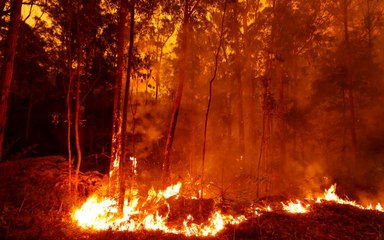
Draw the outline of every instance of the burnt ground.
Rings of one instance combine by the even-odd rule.
[[[376,211],[363,210],[350,206],[331,203],[312,204],[310,213],[302,214],[291,214],[281,211],[264,213],[261,217],[252,218],[237,226],[229,226],[215,237],[202,238],[186,237],[179,235],[142,231],[133,233],[127,232],[115,232],[111,231],[95,232],[80,229],[70,220],[69,213],[71,207],[68,203],[74,204],[84,201],[89,194],[97,189],[103,183],[102,175],[96,172],[90,172],[81,175],[79,188],[81,193],[78,197],[69,199],[65,191],[67,184],[67,165],[64,157],[57,156],[19,160],[0,163],[0,239],[217,239],[221,240],[228,239],[374,239],[379,240],[384,238],[384,214]]]

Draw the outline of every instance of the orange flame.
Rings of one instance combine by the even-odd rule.
[[[310,204],[303,206],[299,200],[295,200],[297,201],[297,203],[291,202],[293,201],[288,202],[288,204],[281,203],[283,207],[283,211],[284,210],[291,213],[307,213],[310,206]]]
[[[72,216],[73,220],[77,222],[79,226],[85,229],[126,231],[149,230],[159,230],[167,233],[182,234],[186,236],[194,236],[198,237],[207,236],[214,236],[226,227],[227,224],[238,225],[248,219],[243,215],[237,217],[223,214],[219,211],[214,212],[207,223],[197,224],[191,215],[188,215],[181,226],[171,227],[167,225],[167,221],[170,207],[166,200],[172,197],[178,198],[181,187],[181,182],[169,187],[165,190],[156,192],[152,187],[149,191],[147,199],[143,201],[137,197],[133,197],[129,202],[125,201],[123,210],[123,214],[118,214],[118,204],[116,200],[109,198],[100,198],[95,195],[91,196],[79,209],[75,210]],[[347,204],[357,207],[361,209],[383,211],[383,208],[379,202],[374,208],[372,204],[366,207],[360,205],[353,201],[342,199],[336,195],[336,183],[324,192],[323,196],[317,198],[316,202],[331,201],[341,204]],[[310,212],[310,204],[303,205],[298,199],[296,202],[281,203],[284,211],[291,213],[306,213]],[[269,206],[261,208],[257,208],[252,211],[256,216],[260,216],[265,212],[270,212],[274,210]],[[168,212],[161,213],[157,210],[163,205],[168,206]]]
[[[166,203],[165,200],[171,197],[178,197],[181,186],[181,182],[177,184],[169,187],[164,191],[160,191],[156,192],[153,188],[149,190],[147,199],[143,204],[139,205],[139,198],[133,198],[130,202],[126,201],[124,205],[123,216],[117,216],[118,206],[117,201],[108,198],[100,199],[96,196],[92,196],[85,202],[81,208],[76,210],[72,217],[83,229],[105,230],[109,229],[119,231],[155,230],[159,230],[168,233],[183,234],[187,236],[213,236],[224,229],[225,225],[230,224],[238,224],[246,220],[245,216],[234,217],[230,215],[225,215],[218,211],[213,214],[206,224],[199,224],[193,223],[193,216],[188,216],[181,227],[171,227],[167,226],[167,220],[169,212],[162,216],[158,211],[151,213],[143,206],[150,206],[151,204]]]
[[[363,206],[359,204],[354,201],[342,199],[336,194],[336,184],[333,184],[329,189],[325,190],[324,195],[321,197],[317,198],[316,202],[319,203],[320,203],[325,200],[326,201],[332,201],[337,203],[340,204],[350,205],[361,209],[368,210],[375,210],[383,212],[383,208],[382,208],[380,203],[378,203],[373,209],[372,204],[371,204],[367,206]]]

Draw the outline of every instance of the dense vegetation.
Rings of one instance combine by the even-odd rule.
[[[81,170],[98,169],[106,173],[112,157],[123,149],[113,150],[112,136],[117,133],[113,126],[117,109],[126,130],[122,134],[124,154],[138,158],[138,180],[147,184],[160,181],[166,157],[170,157],[169,179],[182,179],[196,185],[202,181],[207,188],[207,197],[247,201],[267,195],[282,194],[304,194],[323,189],[318,186],[337,181],[351,197],[361,193],[376,195],[383,184],[384,156],[383,98],[384,82],[383,65],[384,61],[383,2],[379,0],[275,0],[271,1],[249,0],[186,0],[180,1],[118,0],[57,0],[53,1],[35,0],[23,2],[22,19],[19,25],[12,80],[10,86],[2,160],[11,160],[29,156],[63,155],[73,159],[74,170],[82,155]],[[9,53],[7,42],[12,26],[12,16],[19,0],[1,1],[0,8],[1,19],[0,26],[2,73],[5,68]],[[203,154],[205,116],[210,96],[211,102],[206,135],[206,150]],[[215,71],[212,94],[209,96],[209,84]],[[2,74],[2,98],[6,95]],[[198,191],[192,185],[191,190],[196,196]],[[176,120],[173,133],[171,119]]]

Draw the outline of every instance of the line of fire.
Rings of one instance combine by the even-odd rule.
[[[58,0],[0,0],[0,238],[9,239],[339,239],[384,239],[384,107],[384,0]]]

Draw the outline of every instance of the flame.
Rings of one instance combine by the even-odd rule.
[[[329,189],[325,190],[325,191],[322,197],[318,197],[316,201],[318,203],[320,203],[325,200],[326,201],[332,201],[337,203],[340,204],[350,205],[361,209],[368,210],[374,210],[378,211],[383,212],[383,208],[382,208],[380,203],[378,203],[373,209],[372,204],[367,205],[369,206],[364,206],[359,204],[354,201],[342,199],[336,194],[336,184],[333,184]]]
[[[181,186],[182,185],[181,182],[179,182],[175,185],[169,186],[164,192],[164,193],[160,191],[160,194],[166,198],[167,199],[171,197],[179,194]]]
[[[384,210],[380,203],[378,203],[375,208],[375,210],[379,211],[384,212]]]
[[[303,206],[299,200],[295,200],[297,201],[297,203],[291,202],[293,201],[288,202],[288,204],[281,203],[283,207],[283,211],[284,210],[291,213],[307,213],[310,206],[310,204]]]
[[[72,216],[73,220],[81,227],[85,229],[102,230],[129,231],[147,230],[156,231],[161,231],[165,233],[182,234],[186,236],[204,237],[205,236],[214,236],[225,228],[227,224],[237,225],[247,220],[244,215],[236,216],[223,214],[219,211],[214,212],[206,223],[197,224],[191,215],[187,216],[183,223],[176,226],[169,226],[167,221],[171,206],[168,204],[167,200],[172,197],[177,199],[179,197],[182,184],[180,182],[176,184],[168,187],[163,191],[155,191],[153,187],[148,191],[148,195],[146,199],[140,199],[135,191],[131,191],[131,196],[130,201],[126,200],[124,206],[122,214],[118,214],[118,202],[112,198],[101,198],[96,195],[91,196],[79,209],[75,210]],[[324,192],[323,196],[319,197],[315,200],[309,200],[309,202],[318,203],[325,201],[331,201],[340,204],[346,204],[354,206],[361,209],[369,210],[384,211],[380,203],[376,204],[374,208],[372,204],[365,207],[353,201],[343,199],[336,195],[336,183]],[[281,203],[284,211],[295,214],[300,213],[306,213],[310,212],[310,203],[304,204],[299,200]],[[252,213],[253,217],[258,217],[267,212],[275,211],[269,206],[253,208]],[[160,206],[166,206],[165,210]]]
[[[225,225],[230,224],[239,224],[247,220],[243,215],[236,217],[223,214],[219,211],[214,212],[207,223],[199,224],[193,222],[194,220],[192,216],[188,216],[184,221],[182,226],[170,227],[166,224],[169,212],[161,215],[157,209],[153,214],[150,209],[165,204],[169,208],[169,204],[165,201],[172,196],[178,198],[181,186],[181,182],[169,187],[165,190],[156,192],[152,187],[148,192],[148,197],[142,204],[139,198],[134,198],[129,201],[125,201],[122,217],[118,215],[118,202],[109,198],[100,199],[95,195],[89,198],[80,208],[75,211],[72,217],[77,222],[79,226],[85,229],[104,230],[128,231],[147,230],[159,230],[168,233],[183,234],[187,236],[214,236],[219,232],[224,229]]]

